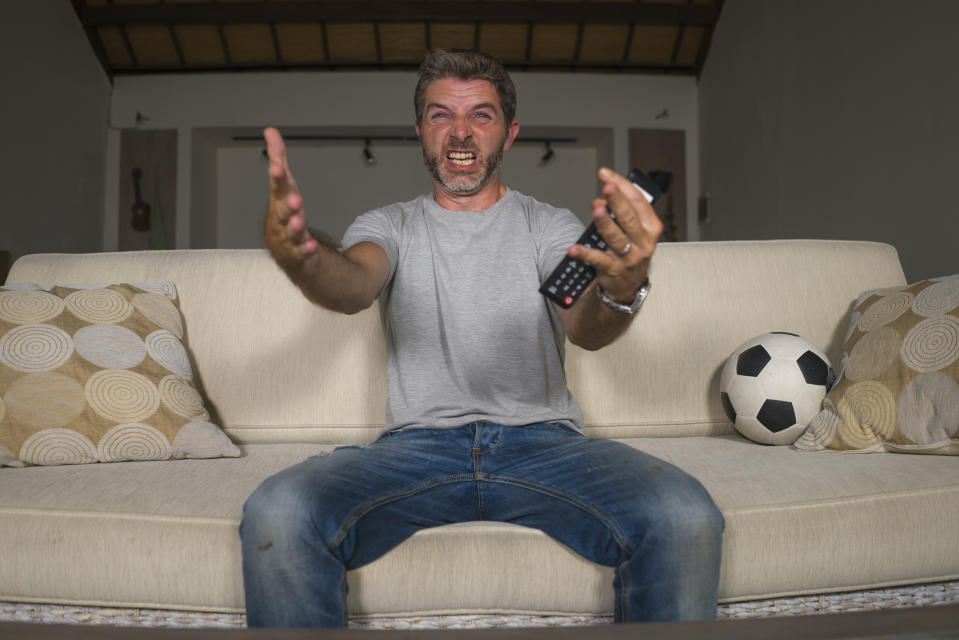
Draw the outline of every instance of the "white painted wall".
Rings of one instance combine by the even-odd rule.
[[[70,3],[63,0],[5,0],[0,21],[0,105],[3,155],[0,159],[0,193],[4,194],[0,213],[0,249],[10,250],[13,258],[29,253],[95,251],[101,248],[105,159],[110,85],[88,43]]]
[[[431,189],[431,181],[423,162],[419,144],[415,142],[375,142],[370,146],[376,160],[374,165],[367,164],[362,156],[363,141],[355,142],[291,143],[288,156],[304,195],[309,224],[339,239],[358,213],[399,201],[409,200]],[[224,248],[253,248],[262,246],[262,224],[266,207],[266,158],[261,154],[262,144],[245,143],[237,146],[220,146],[217,151],[217,209],[216,246]],[[508,177],[508,185],[535,197],[562,202],[585,217],[589,213],[597,166],[597,151],[595,147],[553,145],[556,151],[553,161],[542,167],[539,162],[545,148],[539,144],[515,145],[504,157],[503,175]]]
[[[116,78],[110,119],[113,127],[145,127],[178,130],[177,247],[258,246],[266,192],[265,168],[259,157],[260,143],[234,143],[235,135],[257,135],[264,125],[275,125],[288,134],[332,134],[413,135],[412,93],[416,75],[411,72],[318,72],[181,75]],[[689,196],[693,202],[698,189],[698,133],[696,87],[694,78],[604,74],[514,73],[519,101],[520,137],[571,136],[579,141],[569,150],[557,145],[556,161],[545,167],[537,166],[543,147],[517,144],[505,155],[503,177],[508,185],[554,205],[569,207],[587,219],[589,202],[597,194],[596,169],[603,164],[628,172],[628,129],[637,128],[686,129]],[[301,143],[291,157],[293,169],[307,200],[309,224],[338,236],[352,218],[371,207],[411,198],[430,189],[428,176],[415,144],[376,144],[377,165],[370,168],[358,160],[361,148],[325,143]],[[104,242],[105,249],[114,247],[117,203],[109,201],[115,190],[108,187]],[[112,134],[107,171],[115,173],[118,132]],[[665,109],[670,116],[656,119]]]
[[[711,221],[700,229],[704,239],[754,239],[800,237],[859,239],[889,242],[898,248],[908,280],[959,273],[959,178],[959,73],[959,41],[954,30],[959,21],[959,2],[947,0],[728,0],[725,4],[699,88],[702,190],[711,194]]]

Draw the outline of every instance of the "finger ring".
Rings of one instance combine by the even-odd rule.
[[[627,243],[623,249],[615,251],[616,255],[622,256],[626,255],[629,251],[631,247],[631,242],[627,240]]]

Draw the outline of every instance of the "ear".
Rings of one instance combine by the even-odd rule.
[[[414,124],[414,127],[418,138],[421,138],[421,135],[420,126],[418,122]]]
[[[509,125],[505,142],[503,148],[504,152],[505,151],[510,148],[513,143],[518,135],[520,128],[518,120],[513,120]]]

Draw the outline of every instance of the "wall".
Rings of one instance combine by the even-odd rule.
[[[371,142],[371,150],[376,161],[373,165],[367,164],[362,155],[363,141],[318,143],[290,142],[288,157],[307,204],[307,213],[310,224],[337,239],[341,237],[357,214],[392,202],[408,200],[431,189],[431,181],[418,142]],[[261,231],[266,206],[266,159],[261,152],[263,143],[247,143],[240,145],[224,145],[217,149],[217,209],[216,246],[226,248],[250,248],[262,246]],[[597,151],[595,146],[553,145],[556,153],[552,161],[543,167],[539,162],[545,148],[539,144],[517,144],[503,156],[503,174],[508,185],[542,200],[562,203],[575,211],[588,215],[595,185]]]
[[[177,129],[177,247],[246,246],[257,243],[266,199],[265,166],[258,155],[263,143],[236,141],[235,136],[257,136],[264,125],[277,125],[286,135],[363,133],[413,135],[412,94],[416,74],[408,72],[267,73],[180,75],[116,78],[110,123],[117,128]],[[630,127],[684,129],[687,133],[688,193],[698,193],[698,128],[695,78],[685,77],[517,72],[513,76],[519,94],[520,137],[571,136],[579,141],[566,153],[558,145],[555,163],[539,168],[540,145],[517,145],[504,156],[504,182],[552,204],[569,207],[586,218],[589,204],[598,189],[594,171],[603,163],[628,172],[628,136]],[[353,217],[371,206],[409,199],[429,189],[430,184],[415,144],[376,145],[377,164],[371,168],[358,161],[361,144],[298,143],[293,170],[306,193],[309,224],[337,235]],[[109,199],[116,189],[107,188],[105,248],[116,246],[116,216],[123,204]],[[111,132],[108,177],[116,172],[119,132]],[[656,119],[665,109],[670,116]]]
[[[64,0],[9,0],[3,3],[3,18],[0,22],[0,87],[4,88],[0,106],[4,154],[0,162],[0,190],[3,194],[3,206],[0,212],[0,249],[9,249],[14,258],[27,253],[96,251],[101,248],[104,199],[104,175],[108,115],[111,87],[86,39],[70,3]]]
[[[699,87],[702,192],[710,192],[711,220],[700,229],[703,239],[757,239],[803,237],[875,240],[891,243],[898,248],[908,280],[959,273],[959,253],[954,249],[959,232],[959,179],[959,83],[957,79],[959,3],[948,0],[775,0],[726,0]]]

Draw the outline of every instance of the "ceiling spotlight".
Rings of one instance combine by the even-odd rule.
[[[377,162],[370,150],[371,139],[365,139],[365,145],[363,151],[363,156],[367,164],[372,166]]]
[[[546,150],[544,154],[540,160],[540,165],[543,166],[547,164],[551,161],[555,154],[554,150],[551,147],[550,141],[545,141],[545,146]]]

